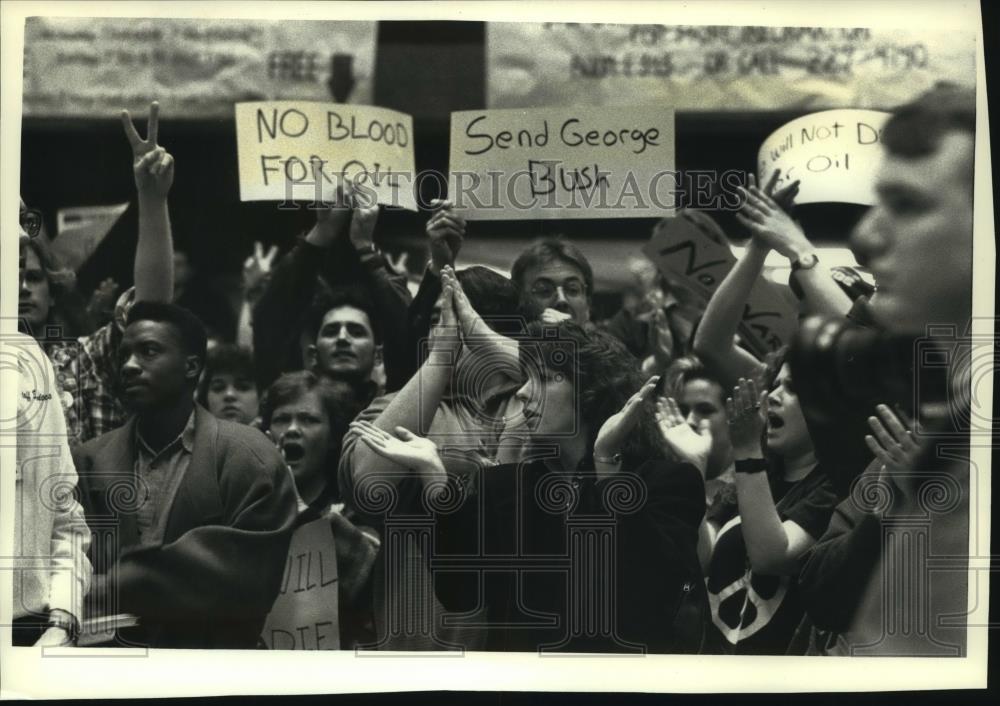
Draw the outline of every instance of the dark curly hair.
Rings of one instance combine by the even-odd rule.
[[[562,374],[574,382],[579,406],[579,421],[587,434],[587,455],[583,462],[591,464],[594,443],[601,427],[608,418],[620,411],[627,401],[643,384],[638,361],[616,337],[591,327],[584,328],[572,321],[564,321],[555,326],[534,322],[528,326],[528,337],[520,347],[521,362],[526,369],[540,372],[544,370]],[[653,412],[648,399],[645,413],[641,415],[639,424],[621,451],[629,465],[637,464],[657,453],[653,435]]]

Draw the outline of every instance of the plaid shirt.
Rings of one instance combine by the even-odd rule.
[[[134,288],[122,294],[117,303],[113,320],[89,335],[74,339],[54,340],[45,343],[44,348],[53,364],[66,418],[69,444],[74,447],[124,425],[128,418],[127,411],[116,395],[118,372],[117,356],[123,333],[125,317],[134,299]]]

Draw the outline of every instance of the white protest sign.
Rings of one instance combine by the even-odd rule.
[[[415,211],[413,133],[411,116],[384,108],[304,101],[271,101],[235,104],[241,201],[284,200],[292,199],[313,203],[317,195],[311,162],[317,160],[322,163],[323,193],[329,198],[344,175],[364,189],[373,190],[380,204],[400,206]]]
[[[271,650],[337,650],[340,646],[338,609],[338,579],[335,547],[333,533],[329,519],[321,518],[298,527],[292,537],[280,591],[265,622],[262,634],[263,641]]]
[[[91,256],[115,224],[127,209],[129,204],[127,203],[104,206],[72,207],[57,210],[57,236],[52,242],[52,249],[63,264],[75,271],[79,270]]]
[[[449,198],[456,203],[456,210],[469,220],[515,220],[553,218],[661,217],[672,213],[678,199],[677,180],[674,170],[674,114],[668,107],[652,106],[623,110],[584,107],[563,109],[462,111],[451,113]]]
[[[665,275],[682,280],[684,284],[707,299],[711,297],[736,261],[729,248],[713,241],[685,218],[672,218],[665,227],[658,228],[653,237],[643,248],[643,252]],[[759,358],[789,343],[797,327],[797,311],[780,292],[777,285],[761,278],[754,283],[738,328],[740,335]]]
[[[874,190],[875,172],[882,155],[881,131],[891,114],[879,111],[842,109],[814,113],[791,121],[772,133],[759,148],[757,174],[759,183],[766,184],[775,169],[782,169],[778,186],[798,179],[801,183],[796,199],[797,204],[832,202],[872,205],[875,199]]]

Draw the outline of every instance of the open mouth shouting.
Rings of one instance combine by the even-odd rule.
[[[305,449],[299,440],[285,440],[281,446],[281,451],[287,465],[293,466],[299,463],[305,457]]]

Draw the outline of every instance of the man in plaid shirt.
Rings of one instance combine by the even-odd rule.
[[[77,445],[122,426],[128,416],[116,394],[118,346],[122,338],[125,316],[133,300],[170,301],[172,294],[172,238],[166,198],[173,181],[174,165],[173,157],[157,144],[159,105],[154,101],[150,107],[147,139],[140,138],[127,111],[121,113],[122,122],[133,152],[133,171],[138,194],[139,214],[138,240],[134,268],[135,286],[120,298],[112,321],[90,334],[78,338],[50,336],[58,320],[53,309],[53,298],[67,289],[65,280],[72,281],[71,273],[58,270],[44,243],[34,242],[26,259],[26,276],[19,295],[20,326],[37,339],[51,359],[61,393],[70,444]],[[41,229],[41,214],[27,209],[22,200],[20,218],[28,235],[35,240]]]

